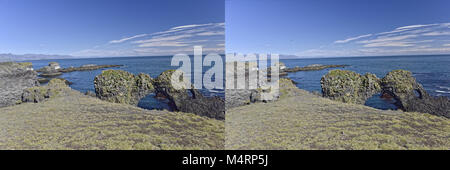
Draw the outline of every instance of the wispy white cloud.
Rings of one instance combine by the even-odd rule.
[[[338,40],[333,43],[346,43],[352,41],[357,40],[362,38],[371,36],[373,34],[368,34],[359,36],[356,37],[348,38],[344,40]]]
[[[211,52],[220,53],[224,53],[225,50],[223,45],[225,40],[224,34],[224,23],[207,23],[205,24],[195,24],[176,26],[169,29],[151,33],[140,34],[115,40],[111,40],[105,45],[98,45],[90,49],[81,50],[74,53],[71,55],[78,56],[131,56],[154,55],[173,55],[181,52],[189,54],[193,54],[193,46],[203,46],[203,51],[206,53]]]
[[[442,32],[434,31],[435,32],[430,32],[422,34],[425,36],[439,36],[446,35],[450,35],[450,31],[446,32]]]
[[[432,25],[435,25],[433,24],[428,24],[426,25],[412,25],[400,27],[396,28],[396,30],[401,30],[410,29],[424,27]]]
[[[112,40],[108,43],[120,43],[130,40],[146,36],[149,34],[140,34],[138,35],[137,35],[129,37],[124,38],[117,40]]]
[[[450,23],[439,23],[437,24],[426,24],[412,25],[395,28],[394,30],[377,33],[373,33],[349,38],[342,40],[337,40],[330,45],[299,52],[296,55],[303,57],[328,57],[332,56],[336,57],[343,56],[367,56],[390,55],[428,54],[446,54],[450,53],[450,44],[447,43],[450,39]]]
[[[197,35],[202,36],[208,36],[219,35],[223,35],[226,33],[223,31],[210,31],[206,32],[202,32],[197,34]]]
[[[394,41],[403,40],[411,38],[417,37],[417,35],[403,35],[401,36],[380,36],[375,38],[375,39],[359,41],[358,43],[366,44],[375,43],[386,42],[390,42]]]
[[[163,36],[159,36],[153,37],[149,39],[134,41],[133,43],[141,44],[144,43],[161,42],[164,42],[177,40],[185,38],[191,37],[194,35],[186,34],[182,34],[180,35],[173,35]]]

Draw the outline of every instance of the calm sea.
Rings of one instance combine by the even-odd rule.
[[[346,64],[350,66],[343,69],[354,71],[358,73],[363,74],[367,72],[375,74],[380,78],[385,76],[388,72],[397,69],[401,69],[410,70],[419,83],[421,83],[428,92],[434,96],[446,96],[450,97],[450,55],[441,55],[437,56],[395,56],[371,57],[324,58],[308,59],[281,59],[288,67],[303,66],[314,64]],[[118,69],[125,70],[134,74],[142,73],[146,73],[155,78],[161,73],[169,69],[176,69],[179,67],[170,66],[171,60],[171,56],[165,56],[153,57],[129,57],[103,58],[69,59],[41,60],[31,61],[35,69],[48,65],[48,62],[56,61],[63,67],[68,67],[72,66],[77,67],[86,64],[95,64],[100,65],[111,64],[121,64],[125,66],[117,68],[105,68],[108,69]],[[333,68],[323,70],[291,73],[287,76],[297,82],[297,87],[310,91],[321,91],[320,80],[320,78]],[[74,83],[70,86],[76,90],[83,92],[90,91],[94,91],[93,79],[105,69],[98,70],[66,73],[60,76]],[[140,107],[148,109],[170,109],[166,101],[155,100],[151,94],[139,102]],[[365,105],[381,109],[396,109],[392,100],[381,99],[379,94],[376,94],[365,103]],[[217,95],[223,97],[223,90],[201,90],[206,96]],[[204,67],[202,71],[206,71],[210,67]]]

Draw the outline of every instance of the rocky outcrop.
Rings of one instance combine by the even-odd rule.
[[[307,71],[314,71],[321,70],[329,68],[335,68],[346,67],[350,65],[326,65],[316,64],[312,64],[304,67],[298,67],[298,66],[291,68],[287,68],[282,71],[286,72],[290,72]]]
[[[159,75],[154,82],[154,86],[158,97],[159,96],[163,96],[169,100],[169,103],[174,110],[184,112],[193,113],[201,116],[205,116],[221,120],[225,119],[225,104],[222,98],[216,96],[212,97],[204,97],[198,90],[183,83],[182,79],[183,72],[176,70],[167,70]],[[173,75],[180,75],[180,81],[171,81]]]
[[[74,67],[64,68],[60,70],[60,72],[65,73],[77,71],[84,71],[95,70],[105,68],[109,68],[120,67],[124,65],[99,65],[91,64],[87,64],[85,65],[84,65],[80,67]]]
[[[259,71],[267,74],[269,80],[271,76],[272,69],[278,67],[279,69],[280,77],[287,73],[283,70],[287,69],[284,63],[281,62],[275,63],[272,66],[265,69],[259,69],[256,62],[245,62],[245,71],[238,72],[232,68],[237,67],[238,62],[236,61],[234,62],[227,62],[226,69],[228,75],[234,75],[236,78],[241,76],[246,78],[244,82],[239,82],[235,80],[236,88],[227,88],[225,91],[225,103],[227,109],[248,104],[258,102],[268,102],[275,101],[283,95],[287,93],[287,89],[293,86],[295,87],[293,80],[283,78],[279,79],[279,89],[277,90],[275,89],[271,90],[270,86],[267,82],[259,80],[256,88],[252,89],[248,88],[249,76],[251,74],[257,75]],[[245,87],[244,88],[238,87],[237,83],[244,83]],[[227,77],[227,81],[232,81],[231,77]],[[268,97],[266,98],[262,97],[262,93]]]
[[[443,116],[450,118],[450,100],[446,97],[433,97],[428,94],[424,89],[421,84],[417,82],[410,71],[400,70],[395,70],[388,73],[381,81],[382,93],[392,96],[396,101],[396,106],[405,111],[413,111],[417,112],[428,113],[436,115]]]
[[[53,79],[49,81],[49,83],[45,86],[38,86],[25,89],[22,94],[21,101],[22,102],[28,102],[39,103],[44,101],[50,98],[56,97],[63,94],[64,90],[68,90],[69,88],[65,81],[60,79]]]
[[[105,70],[99,75],[95,77],[94,82],[95,92],[98,98],[111,102],[118,103],[122,103],[126,104],[137,105],[140,99],[144,97],[155,90],[152,83],[153,79],[148,75],[142,73],[136,76],[131,73],[121,70]]]
[[[37,73],[32,69],[32,65],[33,64],[29,63],[3,62],[5,63],[0,63],[0,107],[10,106],[21,102],[21,96],[23,91],[28,88],[33,87],[38,85],[37,78]]]
[[[432,97],[423,89],[422,85],[417,82],[410,71],[402,70],[395,70],[388,73],[385,77],[380,80],[375,75],[367,73],[363,76],[352,71],[340,70],[333,70],[321,78],[322,91],[323,97],[347,103],[351,103],[364,104],[368,98],[377,93],[381,92],[383,96],[389,96],[394,98],[396,102],[395,105],[400,109],[410,112],[417,112],[428,113],[441,116],[450,117],[450,100],[446,97]]]
[[[52,79],[48,78],[38,78],[38,82],[42,85],[43,84],[50,83],[48,82]],[[55,79],[59,79],[65,82],[67,86],[68,85],[72,85],[74,83],[72,82],[71,82],[63,78],[53,78]]]
[[[87,64],[83,65],[80,67],[74,67],[64,68],[60,67],[59,63],[55,62],[50,62],[49,65],[44,67],[37,70],[40,74],[39,76],[42,77],[56,77],[61,75],[64,73],[72,72],[77,71],[84,71],[95,70],[105,68],[119,67],[123,65],[105,65]]]
[[[281,98],[289,97],[298,95],[299,90],[296,86],[294,81],[290,79],[286,78],[279,78],[279,88],[278,92],[273,91],[273,94],[270,89],[264,90],[261,87],[256,89],[225,89],[225,103],[226,109],[228,109],[240,106],[258,102],[270,102],[275,101]],[[264,100],[261,96],[263,92],[267,94],[272,95],[270,100]]]
[[[381,88],[379,84],[379,80],[374,74],[366,73],[365,75],[361,75],[352,71],[344,70],[331,70],[329,73],[322,77],[321,82],[323,96],[331,99],[343,102],[348,103],[364,104],[366,100],[375,94],[380,92]]]
[[[55,62],[51,62],[47,65],[49,66],[46,66],[37,70],[37,72],[40,72],[40,77],[56,77],[61,75],[63,74],[59,71],[61,68],[59,64],[60,63]]]

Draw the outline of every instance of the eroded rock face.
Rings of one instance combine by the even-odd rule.
[[[140,99],[144,97],[150,93],[154,91],[152,83],[153,79],[148,75],[142,73],[136,76],[131,73],[121,70],[105,70],[99,75],[95,77],[94,82],[95,92],[98,98],[111,102],[118,103],[122,103],[126,104],[137,105]]]
[[[410,71],[400,70],[395,70],[390,72],[381,80],[382,92],[384,94],[388,94],[393,97],[396,101],[396,105],[401,109],[405,111],[412,111],[419,112],[428,113],[436,115],[443,116],[450,118],[450,100],[446,97],[433,97],[428,94],[424,89],[421,84],[417,82]]]
[[[21,102],[22,93],[25,89],[36,86],[38,85],[37,78],[37,74],[32,68],[32,64],[30,63],[2,62],[4,63],[0,63],[0,107],[10,106]]]
[[[232,62],[226,62],[227,85],[229,82],[227,81],[234,82],[236,86],[233,88],[227,88],[225,91],[225,101],[227,109],[244,105],[256,102],[269,102],[277,100],[285,94],[287,95],[288,91],[291,92],[295,95],[295,92],[288,90],[292,86],[296,88],[293,81],[289,79],[283,78],[278,78],[279,87],[278,91],[276,90],[271,90],[271,85],[269,82],[261,80],[257,80],[256,84],[256,88],[250,88],[249,84],[251,80],[249,78],[251,74],[255,75],[255,79],[257,79],[258,72],[266,74],[269,76],[272,72],[271,70],[277,67],[279,68],[279,76],[282,76],[288,74],[283,70],[287,69],[284,63],[281,62],[275,63],[270,67],[261,69],[257,67],[257,63],[252,61],[243,63],[243,61],[236,61]],[[239,67],[238,63],[242,66],[246,66],[239,72],[237,68],[236,70],[232,68]],[[245,77],[244,81],[238,80],[237,81],[237,77]],[[265,97],[261,97],[264,93]],[[234,74],[234,79],[232,77]]]
[[[348,103],[364,104],[366,100],[375,94],[380,92],[381,88],[379,83],[379,79],[373,74],[367,73],[365,75],[361,75],[352,71],[344,70],[331,70],[329,73],[322,77],[321,82],[323,96],[331,99],[343,102]]]
[[[428,113],[441,116],[450,117],[450,100],[446,97],[432,97],[424,90],[421,84],[417,82],[410,71],[402,70],[395,70],[388,73],[385,77],[380,80],[373,74],[366,74],[363,76],[351,71],[341,70],[333,70],[321,78],[323,96],[334,100],[350,103],[364,104],[366,100],[374,94],[381,92],[383,96],[392,96],[396,101],[395,105],[400,109],[410,112],[417,112]]]
[[[53,79],[49,81],[49,83],[45,86],[38,86],[25,89],[23,92],[21,99],[22,102],[28,102],[39,103],[44,101],[47,99],[55,97],[59,95],[62,95],[65,89],[69,89],[69,88],[65,81],[61,79]]]
[[[174,70],[169,70],[160,74],[155,80],[154,85],[157,95],[166,97],[169,101],[169,103],[174,110],[179,111],[197,114],[197,115],[204,116],[221,120],[225,119],[225,104],[222,98],[216,97],[205,97],[197,90],[192,88],[188,88],[188,85],[182,81],[183,75],[182,71]],[[174,81],[173,84],[171,80],[173,74],[179,75],[179,81]]]

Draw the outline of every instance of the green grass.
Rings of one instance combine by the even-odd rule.
[[[145,110],[131,105],[112,103],[89,97],[68,88],[62,96],[56,97],[42,103],[25,103],[10,107],[0,108],[0,149],[147,149],[224,149],[224,122],[218,120],[187,113],[163,111]]]
[[[298,96],[282,98],[278,101],[270,103],[257,103],[239,107],[228,110],[226,116],[225,149],[274,149],[278,150],[293,149],[417,149],[450,149],[450,120],[445,118],[423,113],[410,113],[399,111],[384,111],[361,105],[343,103],[315,96],[305,91],[297,89]]]

